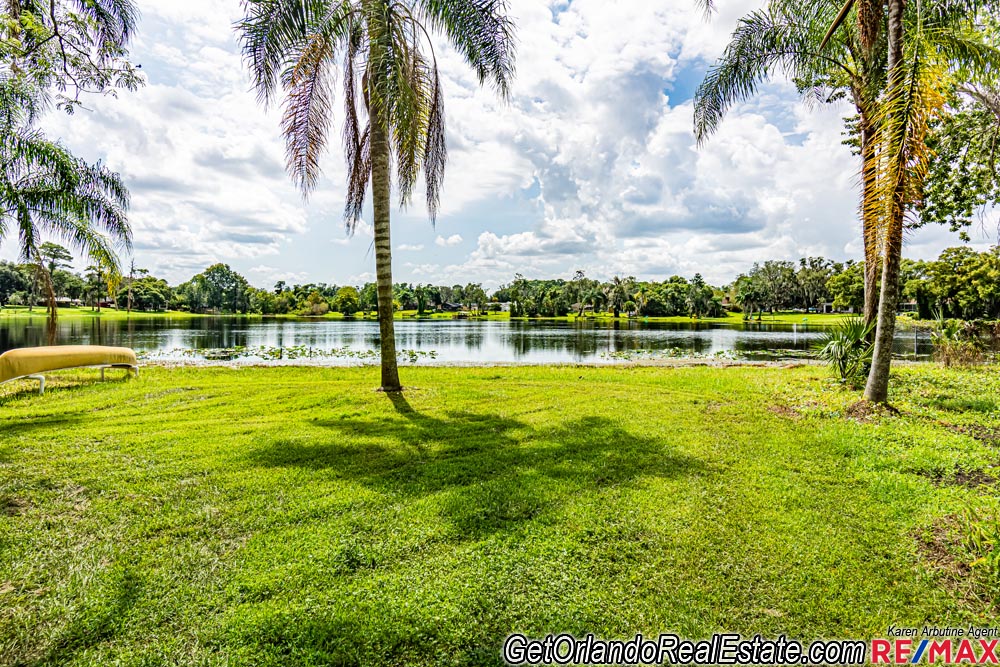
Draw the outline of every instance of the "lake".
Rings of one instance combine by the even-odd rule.
[[[685,356],[748,359],[802,358],[812,348],[824,329],[818,326],[756,324],[666,323],[637,320],[568,322],[538,321],[415,320],[396,320],[397,349],[406,351],[402,360],[423,364],[460,363],[607,363]],[[231,359],[252,362],[264,359],[342,365],[376,362],[379,336],[377,322],[370,320],[287,320],[215,317],[199,318],[116,320],[64,320],[57,323],[56,344],[122,345],[133,348],[150,360]],[[48,344],[45,321],[0,321],[0,350]],[[895,344],[895,353],[926,360],[932,351],[927,332],[899,331]]]

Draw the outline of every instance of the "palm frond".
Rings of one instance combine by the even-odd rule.
[[[362,129],[358,111],[357,64],[360,59],[366,46],[361,22],[356,22],[354,28],[348,37],[344,59],[344,72],[343,77],[345,112],[345,119],[343,129],[343,139],[347,172],[347,191],[344,218],[348,233],[352,235],[362,214],[367,188],[371,174],[370,137],[370,128],[366,126]]]
[[[419,28],[409,17],[398,16],[393,19],[393,37],[390,68],[391,72],[390,89],[392,97],[388,109],[388,119],[392,132],[396,160],[397,182],[401,206],[407,205],[421,169],[424,157],[431,108],[433,101],[433,81],[436,67],[426,59],[422,52]]]
[[[131,0],[75,0],[75,4],[79,13],[91,19],[96,29],[97,35],[101,43],[109,43],[120,47],[126,45],[131,39],[135,32],[139,18],[139,10]]]
[[[353,156],[355,160],[348,166],[348,185],[345,208],[345,221],[348,233],[353,233],[362,215],[368,184],[370,180],[372,167],[371,158],[370,125],[364,129]]]
[[[320,159],[326,146],[329,130],[332,120],[332,84],[335,44],[322,34],[313,34],[307,40],[294,65],[283,74],[283,84],[286,94],[281,125],[286,144],[286,168],[298,187],[306,195],[314,189],[320,174]]]
[[[239,32],[244,61],[248,64],[253,84],[259,101],[267,105],[272,102],[281,74],[293,60],[293,54],[302,48],[310,33],[310,29],[325,12],[330,0],[244,0],[245,18],[236,25]]]
[[[1000,70],[1000,50],[993,44],[984,39],[982,34],[972,28],[959,31],[950,26],[927,26],[924,31],[925,39],[937,52],[938,57],[948,62],[952,68],[965,70],[970,73],[991,73],[994,77]],[[963,78],[973,78],[968,76]]]
[[[440,203],[440,195],[447,159],[444,106],[443,93],[438,73],[436,68],[433,73],[432,93],[424,153],[424,162],[426,201],[429,215],[433,224],[436,218]]]
[[[450,41],[477,73],[480,83],[492,85],[502,98],[508,98],[515,71],[514,65],[516,45],[514,24],[508,14],[508,3],[504,0],[417,0],[417,4],[430,26],[445,33]]]
[[[946,100],[944,92],[949,84],[945,64],[934,61],[918,47],[912,49],[901,69],[896,91],[886,95],[873,119],[876,129],[875,137],[877,158],[869,163],[867,176],[877,185],[866,193],[863,209],[879,227],[869,242],[888,243],[890,239],[901,239],[901,235],[889,226],[902,224],[908,214],[919,202],[932,155],[926,140],[933,122],[943,110]],[[894,248],[875,248],[875,252],[888,253]]]
[[[697,140],[700,145],[717,129],[723,117],[732,106],[755,95],[759,86],[776,74],[784,74],[797,79],[815,80],[824,77],[832,70],[838,70],[853,81],[857,74],[836,53],[820,54],[817,48],[816,20],[798,19],[772,9],[772,11],[755,11],[741,18],[723,55],[711,68],[695,93],[694,106],[694,127]]]
[[[822,40],[819,47],[820,51],[824,50],[834,35],[846,19],[856,0],[846,0],[827,31]]]
[[[113,255],[115,243],[131,248],[132,232],[126,215],[129,204],[129,194],[119,174],[113,172],[100,162],[92,165],[74,156],[61,144],[47,140],[40,131],[30,126],[35,114],[29,109],[21,113],[11,112],[0,114],[0,224],[0,233],[5,233],[12,225],[17,227],[20,252],[26,258],[34,258],[42,234],[56,235],[89,254],[107,258]],[[0,81],[0,100],[17,99],[32,100],[31,95],[18,90],[16,81]]]

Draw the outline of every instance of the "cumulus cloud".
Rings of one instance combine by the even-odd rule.
[[[732,110],[717,134],[700,150],[693,145],[691,92],[724,46],[739,16],[760,5],[759,0],[721,2],[719,15],[707,23],[693,4],[662,1],[612,3],[602,0],[511,0],[518,27],[518,71],[509,105],[479,87],[475,74],[443,39],[436,39],[448,117],[449,164],[435,232],[418,206],[393,212],[393,239],[397,249],[420,259],[396,266],[397,281],[506,283],[515,274],[569,277],[578,268],[599,279],[619,273],[651,278],[700,272],[711,281],[725,283],[756,260],[821,254],[836,258],[859,257],[856,159],[841,142],[843,105],[807,110],[788,81],[765,85],[756,98]],[[306,203],[287,178],[277,110],[262,111],[249,87],[231,24],[241,13],[240,0],[179,0],[146,4],[134,53],[150,81],[141,91],[93,101],[93,112],[46,118],[46,128],[88,159],[101,159],[121,171],[132,192],[137,262],[176,282],[219,260],[263,283],[286,277],[334,283],[363,282],[375,275],[369,211],[352,236],[335,236],[343,227],[344,170],[340,144],[334,139],[319,188]],[[910,251],[929,257],[956,239],[938,227],[911,237]]]
[[[462,242],[463,240],[462,236],[457,233],[446,238],[440,235],[436,237],[435,243],[437,246],[446,247],[456,246]]]

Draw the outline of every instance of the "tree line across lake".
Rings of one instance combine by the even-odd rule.
[[[743,312],[745,317],[785,310],[859,312],[864,304],[864,264],[856,261],[837,262],[816,256],[797,261],[768,261],[758,263],[727,286],[711,286],[697,273],[692,279],[676,276],[657,282],[617,276],[608,281],[595,280],[578,271],[572,279],[528,279],[520,274],[490,293],[479,283],[450,285],[394,283],[394,310],[421,314],[442,311],[510,312],[511,317],[557,317],[595,313],[657,317],[683,316],[720,317],[728,310]],[[320,283],[293,284],[279,281],[270,289],[257,288],[226,264],[216,264],[175,287],[133,264],[124,276],[112,275],[93,265],[81,273],[69,270],[74,256],[59,244],[45,243],[38,263],[0,262],[0,306],[41,306],[45,301],[45,277],[51,278],[59,304],[151,312],[171,310],[204,313],[321,316],[334,311],[347,316],[376,309],[378,296],[375,282],[357,286]],[[964,246],[945,249],[936,261],[903,260],[900,298],[923,320],[937,316],[970,320],[1000,318],[1000,245],[982,253]]]

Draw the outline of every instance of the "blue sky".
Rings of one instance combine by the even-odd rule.
[[[841,141],[843,108],[806,106],[787,82],[767,84],[756,99],[734,110],[708,145],[696,150],[691,130],[691,97],[709,63],[720,53],[738,17],[759,3],[740,0],[723,3],[722,12],[706,23],[692,1],[512,0],[510,9],[519,26],[518,75],[510,105],[477,87],[472,73],[443,41],[436,46],[444,78],[450,157],[439,218],[433,228],[419,205],[396,213],[392,224],[396,280],[442,284],[481,282],[492,288],[519,272],[529,277],[570,277],[578,268],[599,279],[618,274],[657,279],[700,272],[712,283],[726,283],[756,260],[822,255],[838,259],[859,258],[856,161]],[[136,263],[176,284],[216,261],[227,262],[258,286],[270,286],[277,280],[359,284],[372,278],[375,269],[368,223],[347,238],[342,221],[344,171],[339,141],[330,148],[320,188],[304,203],[285,174],[277,111],[258,107],[241,63],[232,23],[240,16],[240,0],[174,0],[139,3],[143,15],[133,53],[147,75],[148,85],[138,92],[86,100],[88,110],[69,118],[53,113],[45,128],[87,159],[101,159],[123,174],[132,192]],[[910,237],[906,255],[928,259],[959,240],[942,227],[932,226]],[[973,244],[984,247],[991,241],[976,229]],[[14,251],[8,241],[0,252],[8,258]]]

